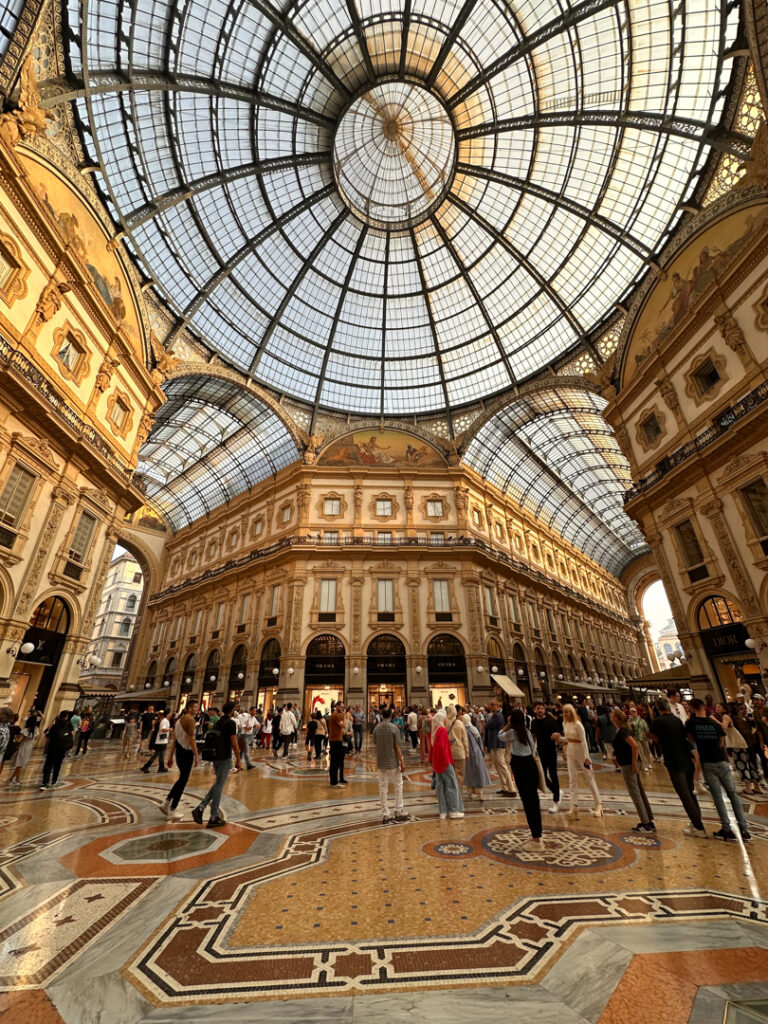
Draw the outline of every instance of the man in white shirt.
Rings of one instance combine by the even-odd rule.
[[[151,766],[156,758],[158,762],[157,773],[164,773],[170,771],[165,765],[165,755],[170,734],[170,723],[164,712],[160,712],[157,717],[158,718],[156,730],[154,728],[151,736],[152,754],[146,763],[140,769],[143,773],[148,774]]]
[[[683,725],[685,725],[689,717],[681,701],[680,695],[678,691],[672,689],[668,689],[667,694],[669,701],[672,714],[680,720]]]
[[[248,770],[254,769],[255,765],[251,762],[250,753],[255,720],[252,714],[246,710],[242,710],[237,717],[238,735],[238,745],[240,750],[241,756],[245,761]]]
[[[297,733],[298,727],[296,718],[293,711],[293,705],[289,702],[284,709],[280,721],[280,732],[282,741],[283,751],[282,757],[287,758],[292,736]]]
[[[411,707],[407,715],[406,725],[409,735],[412,749],[415,750],[418,745],[418,716],[416,711]]]

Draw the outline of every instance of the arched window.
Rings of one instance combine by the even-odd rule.
[[[146,674],[144,688],[149,690],[155,686],[158,665],[156,660],[153,660],[149,666]]]
[[[125,611],[129,612],[133,612],[135,609],[137,601],[137,595],[129,595],[126,601]]]
[[[163,685],[172,685],[176,669],[176,658],[170,658],[166,665],[163,677]]]
[[[246,684],[247,664],[247,647],[241,643],[234,651],[230,665],[229,678],[229,693],[243,690]]]
[[[191,693],[194,684],[196,668],[196,656],[194,653],[189,655],[186,661],[182,675],[180,690],[181,693]]]
[[[213,649],[209,655],[206,664],[203,681],[203,692],[209,692],[216,690],[219,677],[220,653],[218,649]]]
[[[742,621],[743,616],[737,605],[720,595],[712,595],[704,600],[699,607],[698,616],[699,628],[703,630],[721,627]]]
[[[345,648],[343,643],[337,636],[330,634],[321,634],[312,638],[306,649],[307,656],[328,656],[333,657],[345,655]]]
[[[63,634],[68,633],[70,620],[68,607],[60,597],[49,597],[36,608],[30,620],[30,626],[35,628]]]
[[[120,622],[119,631],[119,635],[122,637],[126,637],[130,636],[132,623],[130,618],[125,618]]]
[[[507,674],[504,654],[499,641],[494,637],[490,637],[487,642],[488,660],[488,669],[492,674],[503,675]]]
[[[268,692],[278,684],[281,656],[281,646],[278,640],[273,637],[266,642],[262,650],[259,666],[258,681],[258,695],[257,702],[265,708],[271,705],[271,699]],[[277,675],[273,673],[275,669],[279,670]]]

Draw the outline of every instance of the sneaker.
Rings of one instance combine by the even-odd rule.
[[[401,823],[406,822],[410,820],[409,815],[404,813],[396,814],[394,820],[397,823]]]
[[[515,798],[517,797],[517,793],[513,791],[501,791],[501,795],[507,798]]]
[[[440,813],[439,816],[441,820],[445,820],[447,818],[447,814],[445,813]]]
[[[737,842],[737,836],[730,829],[721,828],[721,829],[713,833],[713,838],[728,842]]]
[[[162,814],[167,817],[170,811],[170,801],[166,799],[159,805],[159,809]]]
[[[459,819],[464,817],[464,812],[450,812],[447,816],[451,819]]]
[[[708,834],[704,828],[698,829],[693,824],[689,824],[686,828],[683,829],[683,834],[689,836],[706,839],[708,838]]]
[[[196,824],[201,825],[203,824],[203,810],[199,807],[195,807],[191,813],[192,817]]]
[[[519,848],[527,852],[538,852],[543,854],[545,851],[545,845],[543,839],[538,839],[530,838],[520,845],[522,846]]]
[[[168,816],[168,820],[176,822],[183,820],[183,814],[177,809],[169,812]]]
[[[40,791],[46,791],[49,787],[46,785],[44,784],[39,786]]]
[[[145,767],[141,767],[140,770],[141,772],[145,774],[149,774],[149,768]]]
[[[553,802],[549,809],[549,813],[555,814],[559,812],[560,808],[559,802]]]
[[[341,781],[337,784],[340,786],[345,786],[348,784],[346,780],[339,780]]]
[[[740,834],[743,842],[750,842],[753,838],[750,832],[745,828],[740,828]]]
[[[207,824],[207,828],[216,828],[223,827],[226,823],[225,819],[221,817],[217,817],[215,818],[211,818]]]
[[[382,823],[383,825],[387,825],[393,822],[393,818],[390,816],[386,816],[382,818]]]
[[[656,833],[656,827],[653,822],[649,822],[645,823],[641,822],[634,826],[631,831],[635,833]]]

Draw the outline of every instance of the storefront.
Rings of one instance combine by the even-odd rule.
[[[434,707],[444,707],[450,704],[460,704],[465,707],[468,703],[466,659],[462,645],[458,638],[448,634],[435,636],[428,646],[428,673],[430,700],[430,705]]]
[[[370,643],[367,650],[366,672],[367,694],[367,710],[376,709],[383,705],[392,705],[403,708],[406,703],[406,691],[407,675],[405,647],[399,638],[389,633],[374,638]]]
[[[757,655],[746,646],[749,634],[742,621],[741,612],[737,605],[720,595],[714,595],[705,599],[699,607],[698,622],[702,644],[715,673],[721,692],[716,698],[726,700],[733,700],[748,687],[753,692],[766,693]]]
[[[314,711],[319,710],[324,713],[330,709],[332,704],[344,699],[345,673],[345,647],[339,638],[331,634],[322,634],[311,639],[306,651],[304,703],[304,722]]]
[[[281,652],[280,645],[276,638],[272,638],[264,644],[259,665],[258,685],[255,703],[265,714],[274,707],[279,686],[279,679]]]

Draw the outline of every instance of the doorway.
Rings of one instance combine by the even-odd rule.
[[[304,705],[304,722],[314,710],[329,711],[331,704],[344,699],[345,673],[345,648],[343,643],[337,636],[330,634],[322,634],[313,638],[306,649]]]
[[[404,707],[406,702],[406,685],[407,677],[405,644],[396,636],[391,634],[383,634],[372,639],[367,648],[366,672],[367,704],[369,712],[384,704]]]
[[[463,647],[458,638],[448,634],[439,634],[430,641],[427,650],[428,674],[430,698],[430,704],[434,707],[458,703],[466,707],[468,695],[466,661]]]

